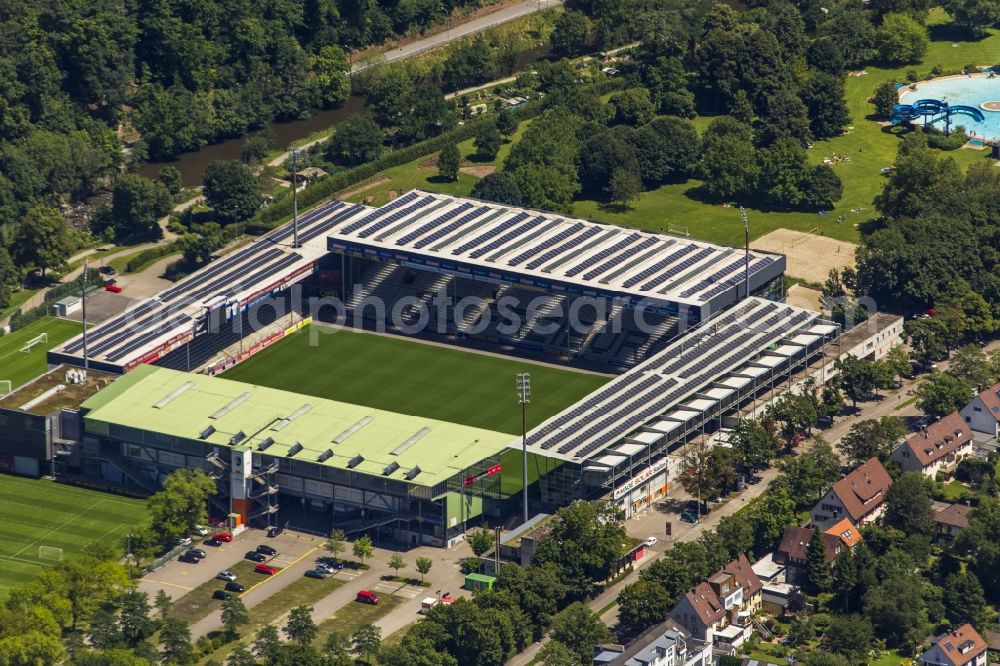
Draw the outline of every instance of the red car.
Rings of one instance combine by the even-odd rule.
[[[270,565],[263,563],[258,563],[255,567],[255,572],[268,575],[275,575],[278,571],[278,569]]]
[[[105,290],[112,293],[122,293],[122,288],[116,284],[109,284],[105,286]]]
[[[357,593],[356,597],[356,601],[372,605],[377,605],[379,602],[379,597],[374,593],[368,590],[362,590]]]
[[[232,536],[228,533],[219,533],[213,534],[210,538],[217,541],[224,542],[232,542]]]
[[[209,524],[215,527],[220,527],[225,525],[224,519],[213,516],[211,516],[207,519]]]

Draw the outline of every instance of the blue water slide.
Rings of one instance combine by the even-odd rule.
[[[985,117],[981,110],[974,107],[963,105],[954,105],[949,107],[952,114],[959,114],[968,115],[978,122],[985,122]]]

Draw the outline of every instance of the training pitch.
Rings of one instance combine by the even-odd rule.
[[[225,378],[401,413],[420,416],[512,434],[520,434],[521,414],[515,390],[515,375],[520,372],[530,372],[532,381],[532,395],[526,418],[530,428],[606,383],[609,377],[566,370],[518,360],[385,336],[341,330],[326,329],[316,336],[317,346],[310,346],[310,331],[306,329],[296,333],[236,366],[225,374]]]
[[[145,514],[145,506],[143,501],[43,480],[29,479],[7,475],[0,475],[0,547],[0,596],[12,587],[28,582],[44,568],[55,562],[39,559],[39,546],[62,548],[64,560],[79,554],[91,542],[106,540],[119,541],[141,522]]]
[[[19,330],[0,337],[0,381],[11,380],[14,389],[48,370],[46,357],[48,349],[59,345],[80,333],[81,324],[52,317],[45,317]],[[47,341],[35,345],[27,352],[20,351],[24,344],[45,332],[49,336]],[[0,386],[0,395],[7,389],[3,382]]]

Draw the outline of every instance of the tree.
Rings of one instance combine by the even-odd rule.
[[[834,482],[841,477],[840,470],[841,466],[839,457],[827,442],[817,437],[812,445],[798,456],[779,461],[778,466],[780,474],[775,484],[787,488],[791,497],[796,498],[797,508],[811,508]]]
[[[254,653],[268,664],[275,662],[277,657],[278,652],[281,646],[281,642],[277,627],[273,625],[265,625],[257,633],[253,646]]]
[[[240,156],[241,161],[247,164],[252,165],[259,163],[265,158],[272,146],[273,136],[267,132],[252,134],[246,138]]]
[[[926,28],[907,14],[899,13],[891,13],[885,15],[878,31],[879,55],[885,61],[892,64],[901,65],[919,62],[926,52],[929,42]]]
[[[967,623],[971,624],[979,630],[987,625],[990,612],[989,605],[985,598],[983,588],[977,577],[971,573],[955,572],[945,578],[942,588],[942,600],[947,618],[953,627],[959,627]]]
[[[926,378],[917,389],[918,400],[917,405],[926,415],[937,417],[943,417],[965,406],[972,397],[973,393],[971,386],[960,378],[944,373],[934,373]]]
[[[171,196],[175,196],[179,194],[183,186],[182,176],[179,170],[175,167],[167,165],[161,168],[158,175],[159,182],[163,184]]]
[[[417,557],[415,561],[415,568],[421,575],[421,582],[423,582],[425,575],[430,572],[433,562],[430,558],[424,557]]]
[[[501,171],[497,171],[486,175],[473,186],[470,197],[492,202],[517,206],[522,205],[522,195],[517,182],[506,173]]]
[[[772,205],[780,207],[798,207],[803,199],[802,187],[807,171],[807,159],[804,147],[796,140],[790,137],[783,137],[775,140],[771,145],[760,148],[757,152],[759,178],[756,185],[758,196]]]
[[[262,201],[258,182],[250,168],[237,160],[214,161],[206,167],[203,179],[203,189],[206,200],[223,223],[239,222],[249,218],[259,209]]]
[[[638,202],[641,192],[641,180],[637,170],[620,167],[613,171],[608,187],[608,193],[610,201],[621,209],[630,209]]]
[[[118,621],[122,637],[128,645],[133,646],[148,637],[153,631],[153,622],[150,618],[150,607],[147,594],[130,588],[122,596],[119,603],[120,609]]]
[[[1000,380],[996,369],[992,367],[988,357],[978,345],[971,344],[960,347],[952,356],[947,370],[947,374],[957,377],[971,387],[978,387],[981,391]]]
[[[598,616],[590,611],[586,606],[579,602],[575,602],[564,610],[553,624],[550,634],[552,639],[563,644],[578,657],[580,664],[591,663],[593,655],[593,647],[611,639],[611,634],[607,626],[603,624]]]
[[[738,421],[733,431],[731,442],[733,448],[737,455],[737,467],[745,473],[750,473],[755,469],[767,466],[776,454],[776,448],[773,434],[763,427],[760,421],[754,419],[744,418]]]
[[[764,147],[769,146],[781,139],[792,139],[804,148],[809,144],[810,135],[808,110],[802,100],[790,89],[781,88],[774,94],[763,99],[757,106],[761,107],[756,125],[756,136],[758,145]]]
[[[703,187],[710,196],[717,199],[724,199],[745,195],[753,191],[758,176],[756,155],[753,143],[753,134],[750,128],[734,119],[723,116],[712,120],[702,139],[702,148],[698,171],[699,178],[704,181]]]
[[[862,615],[835,615],[826,631],[826,645],[831,652],[847,658],[850,662],[855,664],[866,660],[874,640],[874,632],[871,622]]]
[[[994,25],[1000,20],[1000,5],[993,0],[951,0],[944,5],[956,24],[977,35],[981,35],[985,33],[987,27]]]
[[[890,578],[865,594],[865,613],[872,625],[876,636],[885,640],[888,646],[898,647],[911,640],[915,634],[919,634],[918,641],[923,637],[927,621],[926,607],[923,597],[921,584],[914,576]]]
[[[843,191],[842,181],[839,176],[829,165],[821,164],[813,167],[806,172],[805,179],[801,186],[802,190],[802,203],[805,208],[816,210],[824,210],[833,208],[835,203],[841,198]]]
[[[367,535],[363,535],[355,540],[353,544],[353,553],[363,564],[365,559],[372,556],[374,551],[374,547],[371,537]]]
[[[623,588],[616,599],[619,606],[619,632],[624,636],[637,636],[644,630],[660,621],[669,614],[676,600],[670,597],[661,583],[649,580],[641,580]]]
[[[708,446],[704,441],[688,442],[684,448],[682,456],[683,469],[680,476],[680,482],[685,491],[701,500],[701,499],[718,497],[723,492],[717,471],[714,467],[713,447]]]
[[[553,53],[562,57],[570,57],[582,53],[590,46],[591,22],[585,13],[572,9],[567,9],[556,19],[553,31],[550,37]]]
[[[518,122],[512,111],[508,109],[504,109],[497,115],[496,122],[497,128],[503,136],[509,138],[517,131],[518,126]]]
[[[491,161],[496,159],[503,141],[502,136],[495,122],[486,121],[479,124],[476,130],[474,143],[479,159],[486,161]]]
[[[539,662],[544,666],[578,666],[579,662],[579,658],[572,650],[562,643],[553,639],[544,644],[538,655]]]
[[[800,93],[808,111],[810,132],[815,139],[825,139],[839,136],[850,122],[851,116],[846,104],[843,78],[840,73],[830,74],[818,72],[804,85]]]
[[[630,134],[628,140],[634,149],[643,183],[650,186],[654,186],[664,182],[686,180],[697,166],[699,151],[699,139],[692,123],[685,119],[673,117],[660,117]]]
[[[441,178],[452,181],[457,181],[459,176],[459,170],[461,161],[461,157],[457,144],[451,143],[442,148],[438,158],[438,173]]]
[[[161,626],[160,639],[163,646],[162,659],[164,664],[188,664],[193,660],[194,652],[191,642],[190,630],[186,622],[178,618],[168,617]]]
[[[551,562],[561,568],[563,581],[567,586],[569,594],[581,598],[591,591],[595,582],[605,580],[614,572],[621,556],[624,531],[621,523],[622,515],[616,506],[606,502],[578,501],[558,510],[551,531],[551,538],[540,542],[531,564],[540,565]]]
[[[173,601],[169,595],[162,589],[157,591],[154,601],[154,606],[159,613],[161,619],[166,619],[170,612],[173,606]]]
[[[345,551],[346,547],[345,543],[346,539],[346,535],[342,529],[333,529],[324,544],[324,548],[335,558],[336,558]]]
[[[350,637],[335,630],[328,636],[323,649],[325,654],[330,661],[330,666],[353,666],[353,660],[350,656],[352,645]]]
[[[610,184],[614,172],[619,169],[625,169],[638,173],[639,167],[635,150],[629,142],[608,131],[603,131],[595,133],[582,144],[579,165],[579,177],[583,187],[596,195],[610,196]]]
[[[609,103],[613,110],[613,123],[634,126],[639,126],[649,123],[653,118],[655,111],[648,89],[643,88],[631,88],[613,93],[609,99]]]
[[[869,419],[852,424],[851,428],[845,436],[841,438],[838,447],[852,465],[858,465],[876,456],[883,463],[887,462],[895,446],[907,433],[905,422],[899,417],[887,416],[877,420]]]
[[[807,587],[810,594],[817,594],[829,591],[832,585],[832,577],[826,555],[826,545],[820,531],[817,527],[813,532],[807,547]]]
[[[29,209],[20,224],[14,242],[15,258],[21,265],[41,268],[43,276],[47,269],[61,267],[70,255],[69,229],[62,215],[57,209],[42,205],[35,205]]]
[[[312,618],[313,606],[300,605],[295,607],[290,610],[287,622],[283,630],[285,634],[290,640],[302,645],[309,645],[316,637],[318,630],[316,624]]]
[[[310,72],[318,106],[327,108],[339,105],[347,99],[351,91],[351,83],[349,75],[351,65],[348,57],[340,47],[328,44],[322,46],[317,54],[310,57]]]
[[[235,638],[238,634],[239,627],[249,622],[249,614],[243,602],[239,597],[234,595],[223,601],[221,612],[221,619],[222,623],[230,637]]]
[[[872,99],[872,103],[874,104],[876,116],[882,119],[890,119],[893,114],[894,106],[899,103],[899,96],[895,82],[891,81],[885,81],[876,86]]]
[[[407,564],[403,558],[399,553],[393,553],[388,562],[389,567],[394,570],[395,575],[399,576],[398,575],[399,570],[406,568]]]
[[[162,489],[147,500],[147,508],[150,516],[152,529],[161,544],[171,544],[194,531],[195,526],[206,522],[208,497],[216,492],[215,482],[201,470],[179,469],[169,474],[163,484]]]
[[[340,125],[326,145],[325,152],[327,159],[335,163],[350,166],[360,165],[378,159],[383,149],[384,138],[382,130],[376,122],[366,115],[354,115]]]
[[[476,557],[481,557],[494,546],[494,537],[492,532],[482,529],[471,533],[468,537],[469,544],[473,552]]]
[[[257,661],[250,649],[245,645],[241,643],[232,652],[226,662],[226,666],[257,666]]]
[[[132,234],[154,234],[158,237],[162,234],[157,221],[171,211],[171,196],[166,186],[160,182],[151,180],[135,174],[123,174],[117,181],[112,196],[111,219],[115,233],[119,238]]]
[[[352,636],[352,643],[355,654],[364,655],[366,662],[371,663],[372,657],[378,654],[381,644],[381,629],[377,626],[371,623],[367,623],[360,626]]]
[[[785,393],[767,409],[767,414],[778,423],[780,435],[784,438],[787,450],[791,451],[797,438],[809,432],[816,423],[818,416],[814,403],[807,396]]]
[[[580,118],[565,109],[553,108],[545,111],[530,124],[504,161],[503,168],[517,184],[527,205],[555,211],[567,210],[580,187],[577,171],[577,160],[580,153],[577,132]]]
[[[852,408],[857,409],[857,401],[865,398],[874,390],[876,383],[876,378],[870,362],[851,355],[842,358],[835,361],[835,368],[840,374],[840,384],[846,394],[852,401]]]
[[[889,488],[886,499],[887,508],[884,518],[884,524],[897,529],[909,536],[919,535],[930,538],[934,531],[934,522],[929,481],[919,472],[908,472],[901,475]]]

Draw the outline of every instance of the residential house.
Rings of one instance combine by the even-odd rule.
[[[974,431],[986,434],[994,438],[1000,437],[1000,382],[979,393],[968,405],[959,412],[965,423]]]
[[[988,666],[987,644],[975,629],[968,623],[960,627],[935,638],[932,643],[932,647],[919,657],[920,666]]]
[[[908,437],[892,454],[891,460],[897,464],[903,472],[920,472],[932,479],[940,472],[952,472],[960,460],[971,452],[973,447],[973,437],[970,427],[965,424],[960,414],[956,411],[940,419]]]
[[[595,647],[593,662],[594,666],[711,666],[714,662],[712,644],[698,641],[675,622],[669,620],[646,631],[627,646],[617,645],[603,645]]]
[[[696,640],[712,643],[717,647],[739,647],[751,634],[751,615],[761,608],[763,586],[744,554],[737,558],[687,593],[671,612],[670,617],[691,634]]]
[[[964,504],[949,504],[934,511],[934,520],[936,531],[936,539],[944,541],[953,541],[969,524],[969,517],[972,507]]]
[[[785,565],[787,582],[801,585],[805,582],[808,566],[808,545],[814,532],[812,528],[797,526],[787,526],[775,556],[777,562]],[[861,541],[861,534],[848,517],[844,518],[828,528],[822,533],[825,549],[826,562],[832,567],[834,561],[841,552],[851,549]]]
[[[873,457],[835,483],[813,509],[811,515],[811,524],[825,531],[847,517],[855,527],[875,521],[884,513],[886,494],[893,481],[877,458]]]

